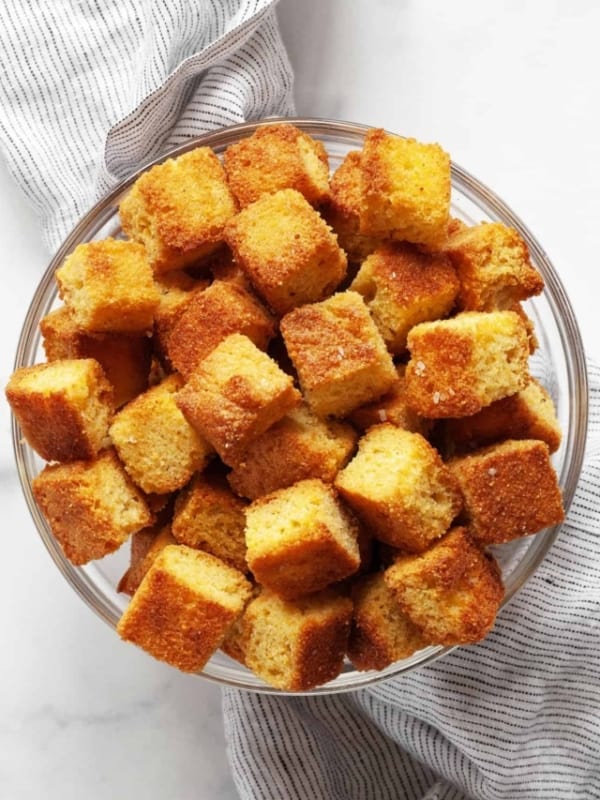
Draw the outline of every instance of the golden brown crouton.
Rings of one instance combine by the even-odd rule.
[[[48,361],[93,358],[99,363],[113,388],[115,408],[119,407],[147,388],[151,362],[152,346],[150,338],[145,334],[97,333],[82,331],[76,325],[71,310],[65,306],[61,306],[44,317],[40,322],[44,350]]]
[[[117,550],[131,534],[151,524],[153,518],[141,494],[128,477],[113,450],[106,450],[93,460],[47,465],[32,483],[33,494],[53,533],[67,557],[73,564],[80,565],[102,557]]]
[[[322,143],[288,122],[258,128],[252,135],[229,146],[224,152],[224,165],[230,186],[239,204],[243,208],[263,196],[287,188],[298,190],[313,206],[322,203],[329,195],[329,170],[327,153]]]
[[[444,248],[451,258],[460,279],[460,290],[458,294],[458,307],[465,310],[488,311],[509,308],[515,303],[540,293],[544,285],[542,276],[531,264],[527,245],[517,231],[499,222],[481,224],[463,229],[450,237]]]
[[[407,334],[412,327],[421,322],[446,317],[452,309],[459,286],[455,271],[446,255],[421,253],[415,246],[405,243],[388,243],[380,246],[364,261],[350,287],[361,294],[390,352],[394,354],[401,354],[405,352]]]
[[[438,144],[426,144],[392,135],[380,129],[374,129],[367,132],[361,157],[361,195],[360,232],[368,235],[407,241],[433,248],[441,247],[445,243],[448,229],[451,185],[450,157]]]
[[[13,373],[6,388],[6,396],[23,434],[29,445],[46,461],[70,461],[94,457],[105,444],[114,405],[113,390],[98,362],[93,359],[65,359],[20,368]]]
[[[344,416],[356,408],[385,394],[396,383],[397,377],[392,360],[361,296],[355,292],[346,291],[332,296],[323,302],[304,306],[289,313],[281,321],[281,330],[287,350],[298,373],[299,380],[306,400],[317,415]]]
[[[399,557],[384,573],[386,583],[404,612],[432,644],[450,646],[473,643],[483,639],[493,626],[504,592],[499,568],[491,556],[484,554],[471,540],[464,528],[455,528],[423,553]]]
[[[152,331],[154,313],[159,303],[159,295],[154,283],[144,247],[138,243],[107,238],[103,240],[79,244],[58,269],[55,274],[60,297],[71,310],[75,325],[84,331],[105,332],[142,333]]]
[[[171,158],[145,172],[138,178],[121,204],[119,211],[123,229],[127,235],[145,246],[151,266],[156,274],[184,268],[213,253],[223,242],[223,230],[226,223],[237,211],[236,202],[227,184],[224,170],[216,154],[209,147],[200,147],[175,158]]]
[[[172,527],[173,535],[178,542],[210,553],[243,573],[247,573],[245,533],[245,511],[246,503],[234,495],[228,486],[224,476],[215,471],[198,473],[176,499]]]
[[[421,435],[400,429],[388,422],[369,429],[359,442],[359,452],[337,476],[335,486],[346,501],[366,523],[374,537],[393,546],[413,552],[421,551],[447,531],[463,503],[457,483],[437,452]]]
[[[263,590],[260,595],[249,603],[241,619],[240,628],[235,657],[241,660],[260,677],[270,685],[286,691],[305,691],[334,679],[341,671],[349,633],[353,605],[349,598],[338,595],[332,590],[326,590],[291,601],[284,600],[268,590]]]
[[[356,572],[361,562],[357,539],[358,528],[356,522],[341,505],[331,487],[318,479],[307,479],[257,499],[246,510],[246,539],[248,564],[257,581],[281,596],[289,599],[317,591]]]
[[[155,284],[159,292],[159,303],[155,313],[154,324],[154,344],[156,353],[164,364],[171,368],[168,352],[169,339],[173,327],[196,292],[201,292],[209,286],[209,279],[195,279],[183,271],[174,271],[158,276],[155,280]]]
[[[508,397],[496,401],[472,416],[441,421],[442,440],[448,452],[458,452],[482,446],[505,439],[539,439],[546,443],[551,453],[557,451],[561,441],[561,431],[552,399],[546,389],[532,377],[526,387],[519,392]]]
[[[180,545],[171,545],[164,548],[155,559],[118,624],[117,631],[122,638],[137,645],[154,657],[186,672],[196,672],[202,669],[215,651],[219,648],[228,629],[241,614],[251,595],[251,585],[240,572],[228,566],[210,554]]]
[[[420,630],[413,624],[400,607],[385,581],[383,573],[379,572],[359,579],[353,586],[352,595],[354,606],[353,621],[350,634],[347,654],[353,665],[360,670],[381,670],[396,661],[407,658],[420,649],[426,647],[429,643]]]
[[[300,394],[294,387],[292,378],[284,373],[273,360],[254,345],[249,338],[240,334],[232,334],[218,344],[198,366],[177,396],[177,404],[192,426],[210,442],[225,463],[234,466],[252,441],[300,402]]]
[[[183,384],[181,377],[176,373],[165,378],[162,382],[143,393],[117,413],[110,428],[110,436],[125,467],[132,480],[147,493],[163,494],[174,491],[185,485],[196,471],[203,469],[212,453],[212,448],[187,421],[176,404],[176,394]]]
[[[194,294],[179,317],[171,328],[167,346],[169,358],[174,367],[187,379],[202,360],[227,336],[234,333],[245,334],[259,349],[265,349],[275,330],[274,321],[254,295],[242,286],[232,282],[216,281],[204,291]]]
[[[318,478],[330,483],[350,457],[354,449],[358,436],[352,427],[345,423],[323,420],[315,416],[306,406],[302,405],[292,410],[251,443],[241,459],[228,476],[229,483],[238,494],[253,499],[307,478]]]
[[[491,312],[464,312],[450,319],[422,323],[414,327],[408,335],[408,346],[411,356],[405,375],[406,402],[418,413],[428,418],[460,417],[472,415],[496,400],[524,389],[529,379],[528,363],[529,347],[526,329],[518,315],[510,311]]]
[[[562,499],[555,472],[550,461],[548,447],[544,442],[533,440],[509,440],[487,447],[468,455],[453,459],[447,464],[460,485],[464,497],[465,513],[470,534],[478,542],[485,544],[497,544],[540,531],[544,528],[562,522],[564,518]]]
[[[398,379],[387,393],[377,400],[355,409],[349,416],[350,421],[363,432],[372,426],[385,422],[389,422],[401,428],[426,436],[430,433],[432,426],[432,421],[420,416],[407,405],[405,397],[405,365],[401,364],[396,366]]]
[[[361,172],[360,163],[361,155],[359,151],[351,151],[344,158],[341,164],[335,171],[330,181],[331,193],[331,198],[325,205],[322,211],[324,217],[337,235],[339,244],[346,253],[349,261],[353,263],[361,263],[381,242],[381,237],[369,236],[360,233],[361,179]]]
[[[290,188],[269,195],[265,195],[234,217],[226,227],[226,238],[236,258],[257,292],[276,313],[281,315],[298,306],[327,297],[338,285],[345,275],[347,266],[346,256],[339,246],[336,237],[323,219],[301,194]]]

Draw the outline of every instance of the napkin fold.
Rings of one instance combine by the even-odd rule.
[[[589,364],[590,396],[590,425],[585,463],[571,508],[557,540],[545,560],[517,597],[500,613],[495,628],[481,644],[456,649],[443,658],[400,677],[351,693],[310,697],[261,695],[226,688],[223,695],[224,720],[230,760],[239,794],[243,800],[305,800],[523,800],[559,800],[600,798],[600,366]]]
[[[45,242],[53,252],[78,220],[110,188],[148,161],[193,137],[219,127],[272,115],[283,116],[293,114],[292,71],[278,31],[274,0],[84,0],[43,3],[38,0],[8,0],[0,5],[0,142],[10,171],[41,217]]]

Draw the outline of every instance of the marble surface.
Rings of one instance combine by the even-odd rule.
[[[591,0],[566,3],[517,0],[496,4],[459,0],[450,3],[408,0],[282,0],[279,11],[281,27],[295,71],[298,114],[360,121],[443,144],[457,162],[494,189],[527,222],[555,264],[575,308],[588,350],[599,354],[597,312],[600,282],[597,264],[600,170],[600,129],[598,98],[600,6]],[[136,794],[147,800],[207,798],[229,800],[238,796],[228,768],[218,686],[178,674],[123,643],[79,600],[57,571],[37,537],[20,492],[13,465],[8,408],[1,403],[0,502],[3,520],[2,577],[0,584],[2,643],[0,662],[0,797],[4,800],[80,800],[116,800]],[[4,167],[0,165],[0,326],[0,378],[4,386],[11,371],[18,335],[33,289],[47,261],[34,212],[25,203]]]

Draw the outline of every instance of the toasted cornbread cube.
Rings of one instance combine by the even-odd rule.
[[[168,352],[171,363],[187,379],[201,361],[227,336],[234,333],[244,334],[260,349],[265,349],[275,332],[274,321],[258,300],[245,287],[233,282],[216,281],[205,290],[195,294],[171,329],[168,341]]]
[[[60,297],[72,311],[74,323],[81,330],[99,332],[141,333],[152,330],[154,313],[159,303],[159,295],[152,279],[152,272],[143,246],[138,243],[107,238],[103,240],[79,244],[58,269],[55,274]]]
[[[284,373],[273,360],[254,345],[249,338],[240,334],[232,334],[219,343],[198,366],[177,396],[177,404],[192,426],[211,443],[223,461],[233,466],[252,441],[300,402],[301,395],[294,387],[292,378]]]
[[[224,152],[224,166],[227,174],[229,185],[242,209],[265,194],[288,188],[298,190],[313,206],[322,203],[329,195],[329,170],[327,153],[322,143],[289,123],[281,123],[258,128],[251,136],[229,146]]]
[[[456,527],[422,554],[401,556],[384,573],[385,581],[403,611],[432,644],[451,646],[477,642],[486,636],[493,626],[504,594],[500,571],[494,559],[480,550],[462,527]]]
[[[358,528],[354,520],[341,505],[331,487],[318,479],[308,479],[256,499],[246,510],[246,539],[248,564],[257,581],[283,597],[289,599],[322,589],[335,581],[340,580],[355,572],[361,563],[357,539]]]
[[[288,691],[305,691],[334,679],[341,671],[349,633],[353,605],[349,598],[338,595],[332,590],[325,590],[293,601],[285,600],[266,589],[249,603],[241,619],[236,653],[232,654],[243,662],[269,685]]]
[[[337,476],[334,484],[344,499],[368,525],[374,538],[411,552],[420,552],[447,531],[463,504],[457,483],[437,452],[421,435],[400,429],[387,422],[369,429],[359,442],[359,452]]]
[[[182,377],[175,373],[142,394],[117,413],[110,428],[110,437],[130,477],[144,492],[162,494],[174,491],[185,485],[196,471],[203,469],[212,453],[212,448],[187,421],[176,404],[176,394],[183,384]]]
[[[561,431],[552,399],[546,389],[532,377],[526,387],[515,394],[496,401],[472,416],[442,421],[442,437],[447,449],[457,451],[472,449],[505,439],[539,439],[546,443],[551,453],[557,450],[561,442]]]
[[[277,314],[282,315],[298,306],[325,298],[333,291],[345,276],[347,265],[346,256],[339,246],[335,235],[320,215],[298,191],[287,189],[269,195],[264,195],[233,218],[226,228],[226,239],[237,260],[257,292]]]
[[[355,292],[346,291],[335,295],[320,303],[303,306],[287,314],[281,321],[281,331],[290,357],[296,369],[305,399],[317,415],[345,416],[356,408],[385,394],[396,383],[397,377],[392,360],[361,296]]]
[[[113,388],[115,408],[119,407],[147,388],[150,369],[152,350],[151,340],[145,334],[93,333],[82,331],[75,324],[71,310],[65,306],[61,306],[44,317],[40,322],[44,350],[48,361],[93,358],[99,363]]]
[[[63,550],[66,557],[75,565],[80,565],[94,559],[98,559],[118,549],[131,534],[151,524],[153,518],[141,494],[128,477],[113,450],[103,452],[94,460],[47,465],[32,483],[33,494],[53,533]]]
[[[123,229],[127,235],[145,246],[151,266],[156,274],[184,268],[213,253],[223,242],[223,230],[226,223],[237,211],[236,202],[228,186],[224,170],[216,154],[209,147],[199,147],[176,158],[172,158],[146,171],[137,179],[129,193],[121,203],[119,213]]]
[[[452,260],[460,280],[458,299],[459,309],[485,311],[509,308],[515,303],[540,293],[545,285],[542,276],[531,264],[527,245],[517,231],[498,222],[481,224],[461,230],[450,237],[444,248]]]
[[[405,365],[401,364],[396,366],[397,380],[386,394],[377,400],[355,409],[349,416],[350,421],[363,432],[374,425],[389,422],[401,428],[426,436],[430,433],[432,426],[432,421],[420,416],[407,405],[405,398]]]
[[[93,359],[63,359],[17,369],[12,375],[6,388],[6,396],[23,434],[29,445],[46,461],[70,461],[94,457],[104,445],[114,404],[113,390],[98,362]]]
[[[360,670],[380,670],[401,659],[407,658],[420,649],[426,647],[429,643],[422,633],[403,612],[380,572],[360,578],[353,586],[352,597],[354,606],[353,619],[348,645],[347,654],[353,665]]]
[[[369,236],[360,233],[361,181],[361,172],[360,163],[361,155],[359,151],[351,151],[344,158],[341,164],[335,171],[330,182],[331,198],[324,207],[322,213],[328,223],[337,235],[339,244],[346,253],[349,261],[353,263],[361,263],[381,242],[381,237]]]
[[[186,672],[196,672],[202,669],[213,654],[220,646],[228,629],[241,614],[252,593],[251,585],[240,572],[228,566],[210,554],[181,545],[171,545],[164,548],[155,559],[119,622],[117,630],[122,639],[134,643],[156,658]]]
[[[455,271],[446,255],[421,253],[415,246],[405,243],[383,244],[365,259],[349,289],[361,294],[391,354],[402,354],[406,349],[406,340],[409,330],[418,323],[442,318],[448,315],[453,307],[459,284]]]
[[[374,129],[367,132],[361,157],[361,194],[360,233],[411,242],[434,248],[442,246],[446,240],[448,228],[451,186],[450,157],[438,144],[426,144],[392,135],[380,129]]]
[[[159,303],[155,313],[154,322],[154,342],[156,351],[161,360],[171,367],[168,352],[169,339],[173,327],[196,292],[200,292],[209,287],[209,279],[198,280],[182,271],[173,271],[164,274],[155,279],[155,284],[159,292]]]
[[[228,486],[224,476],[214,472],[210,474],[205,472],[195,475],[191,482],[178,496],[176,500],[172,525],[173,535],[178,542],[210,553],[241,572],[247,573],[245,533],[245,511],[246,503],[234,495]]]
[[[159,524],[134,533],[131,537],[131,548],[130,565],[118,584],[117,591],[130,595],[134,594],[151,565],[160,552],[167,546],[177,543],[171,532],[170,525]]]
[[[460,485],[464,498],[464,507],[470,535],[480,544],[498,544],[537,532],[547,527],[562,522],[564,518],[562,498],[555,471],[551,465],[547,444],[537,440],[508,440],[453,459],[447,464]]]
[[[471,416],[498,399],[516,393],[525,387],[529,379],[528,363],[529,347],[526,329],[518,315],[510,311],[464,312],[450,319],[421,323],[410,331],[407,342],[411,357],[406,370],[406,401],[417,413],[430,418]]]
[[[239,495],[252,499],[308,478],[319,478],[324,481],[331,482],[350,457],[354,449],[358,436],[350,425],[339,422],[320,420],[306,406],[302,405],[291,411],[250,444],[242,459],[227,476],[230,484]]]

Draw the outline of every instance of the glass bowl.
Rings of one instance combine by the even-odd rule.
[[[587,380],[582,342],[572,308],[557,273],[539,243],[515,214],[492,192],[461,168],[453,163],[451,213],[469,224],[485,221],[499,221],[518,230],[528,244],[532,260],[543,276],[546,284],[544,293],[526,304],[527,312],[534,322],[540,346],[531,361],[531,369],[552,394],[563,433],[563,443],[553,458],[567,510],[573,498],[583,458],[587,425]],[[121,183],[82,219],[53,258],[36,291],[27,314],[18,345],[15,368],[45,360],[40,338],[38,323],[58,302],[53,273],[78,243],[121,235],[118,214],[119,203],[140,173],[152,165],[201,145],[212,147],[218,155],[230,144],[253,133],[258,125],[273,124],[281,120],[269,119],[260,122],[237,125],[202,136],[145,165],[140,171]],[[33,498],[31,483],[44,464],[24,441],[13,417],[13,443],[19,477],[29,510],[43,542],[64,577],[78,594],[104,621],[114,628],[129,599],[115,590],[118,581],[128,565],[129,549],[126,545],[113,555],[81,567],[75,567],[67,561]],[[505,606],[525,584],[542,561],[558,534],[560,525],[498,548],[495,553],[501,566],[506,589]],[[429,647],[378,672],[358,672],[347,662],[337,679],[310,692],[316,694],[358,689],[374,682],[401,675],[449,652],[451,648]],[[338,121],[310,119],[289,120],[325,144],[333,171],[349,151],[361,147],[368,126]],[[241,665],[218,651],[199,675],[222,684],[254,691],[279,693]]]

